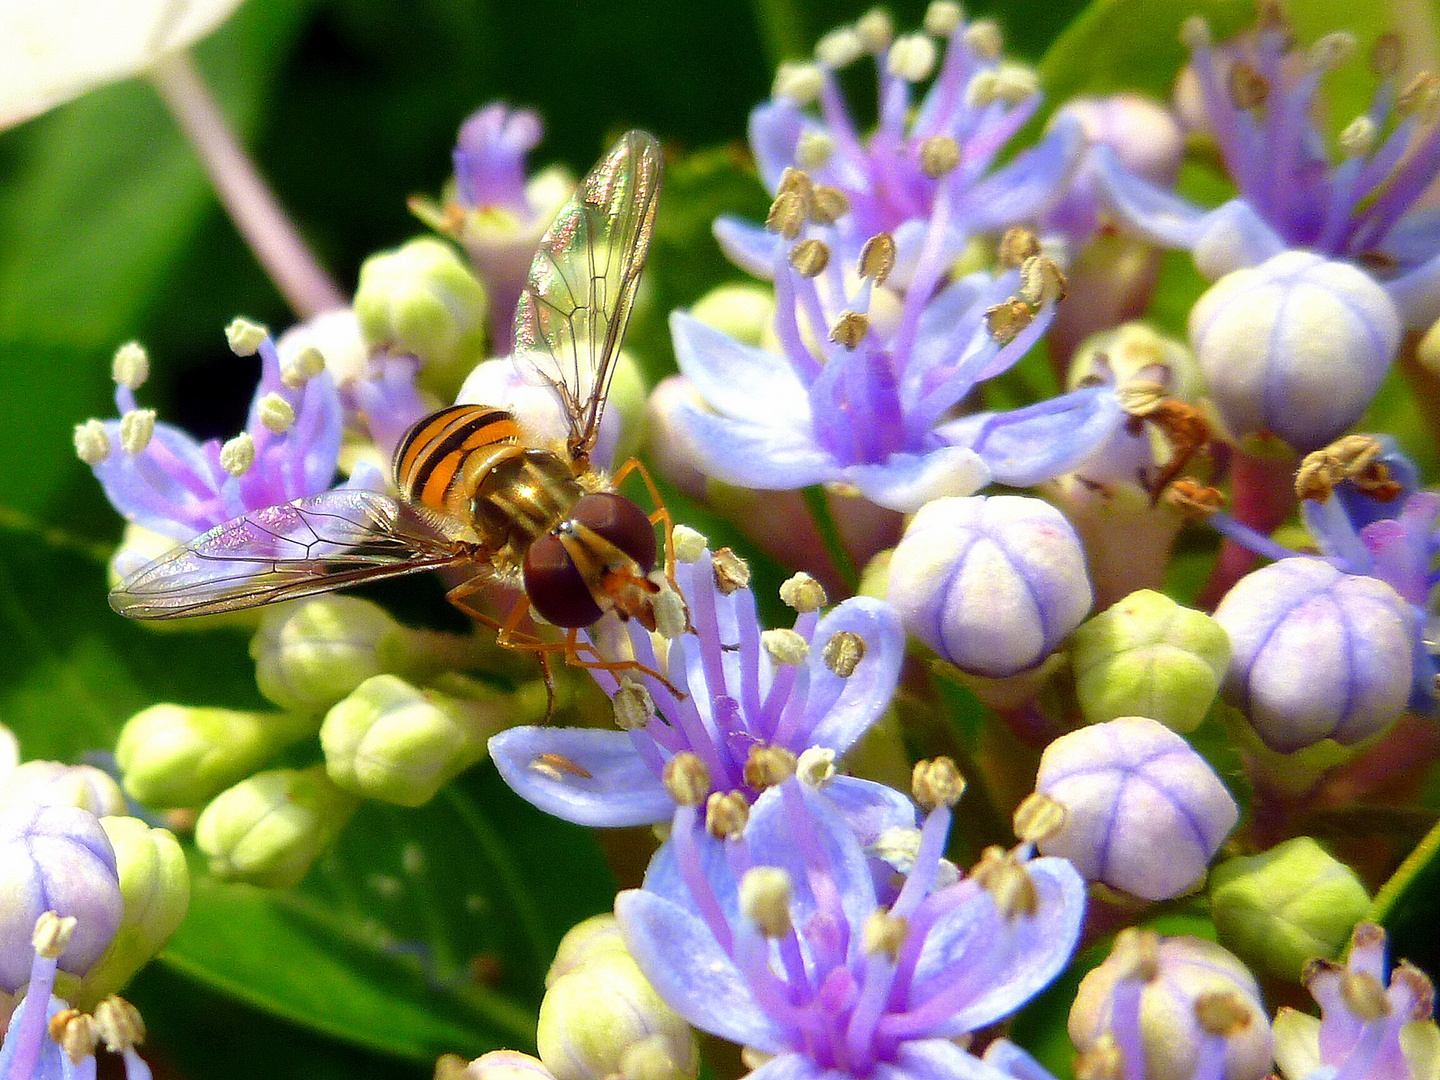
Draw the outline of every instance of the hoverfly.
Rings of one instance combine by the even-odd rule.
[[[663,523],[670,554],[669,517],[641,464],[632,459],[610,480],[589,463],[649,244],[659,186],[660,151],[653,136],[632,130],[588,173],[541,241],[516,313],[514,357],[524,372],[548,384],[561,400],[568,423],[568,437],[543,446],[505,409],[481,405],[452,405],[416,422],[399,441],[392,463],[397,497],[365,490],[334,490],[245,514],[203,534],[134,573],[110,592],[110,605],[123,616],[144,619],[166,619],[225,612],[298,598],[358,583],[444,568],[474,572],[447,595],[464,612],[499,629],[500,644],[542,653],[561,649],[570,664],[611,668],[641,667],[633,661],[611,662],[577,640],[577,632],[611,611],[655,629],[656,523]],[[466,599],[495,578],[523,583],[525,598],[502,624]],[[632,470],[640,470],[659,509],[651,516],[613,489]],[[517,629],[529,608],[567,632],[563,645],[523,634]]]

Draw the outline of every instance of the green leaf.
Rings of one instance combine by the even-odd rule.
[[[169,267],[215,204],[199,164],[147,84],[134,80],[94,92],[4,137],[13,165],[10,181],[0,187],[0,370],[7,375],[7,395],[20,406],[6,410],[6,438],[0,441],[0,475],[6,476],[6,504],[29,513],[37,512],[63,476],[75,469],[68,433],[72,425],[106,406],[109,355],[131,335]],[[312,0],[283,0],[246,7],[200,49],[201,65],[216,78],[216,92],[242,131],[254,126],[271,81]]]
[[[1218,39],[1245,25],[1252,14],[1250,6],[1227,0],[1094,0],[1051,45],[1040,64],[1041,79],[1052,106],[1078,94],[1108,94],[1123,90],[1140,90],[1162,99],[1167,98],[1176,75],[1189,56],[1177,37],[1183,20],[1196,13],[1207,18]]]
[[[573,923],[610,907],[616,887],[589,832],[542,815],[508,790],[491,767],[481,766],[416,811],[367,803],[298,890],[277,892],[217,881],[197,871],[190,914],[163,957],[169,966],[206,985],[301,1026],[391,1054],[427,1062],[448,1051],[473,1057],[495,1047],[533,1047],[533,1027],[545,973],[561,936]]]
[[[1435,825],[1376,894],[1367,918],[1384,926],[1389,933],[1389,949],[1391,957],[1406,958],[1429,973],[1440,972],[1440,941],[1434,931],[1440,916],[1440,825]]]

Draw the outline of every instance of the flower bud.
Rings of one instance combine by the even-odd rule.
[[[602,1080],[615,1074],[628,1075],[622,1068],[627,1051],[658,1036],[659,1046],[671,1064],[670,1080],[696,1077],[700,1062],[694,1036],[688,1024],[660,999],[628,954],[596,957],[556,980],[548,989],[541,1004],[536,1039],[541,1059],[558,1080]]]
[[[1212,942],[1189,936],[1160,938],[1154,957],[1156,968],[1140,992],[1139,1021],[1145,1055],[1144,1080],[1191,1080],[1199,1063],[1201,1045],[1207,1037],[1196,1016],[1197,1001],[1206,994],[1227,994],[1249,1014],[1249,1023],[1226,1040],[1223,1080],[1261,1080],[1270,1067],[1271,1033],[1255,980],[1240,961]],[[1123,1007],[1116,993],[1122,980],[1137,978],[1133,962],[1118,941],[1114,953],[1083,978],[1069,1017],[1069,1034],[1081,1054],[1092,1048],[1110,1031],[1114,1013]]]
[[[607,912],[590,917],[575,925],[564,935],[545,978],[547,988],[564,975],[596,958],[614,955],[629,955],[614,914]]]
[[[21,756],[18,740],[12,730],[0,722],[0,783],[12,772],[20,762]]]
[[[1237,270],[1224,276],[1197,301],[1189,317],[1189,334],[1219,413],[1236,439],[1273,432],[1298,451],[1307,453],[1331,442],[1357,421],[1369,404],[1395,356],[1402,328],[1400,315],[1389,297],[1370,276],[1348,263],[1330,262],[1311,252],[1287,251],[1256,267]]]
[[[701,322],[723,332],[743,344],[757,347],[761,346],[774,314],[775,304],[773,289],[756,283],[730,283],[716,287],[699,299],[691,309],[690,314]]]
[[[91,765],[67,765],[61,762],[34,760],[17,765],[0,784],[0,799],[29,802],[50,806],[76,806],[98,817],[126,813],[126,802],[118,784],[109,774]]]
[[[77,920],[73,937],[59,960],[60,971],[76,977],[84,976],[103,955],[122,920],[123,904],[114,850],[96,816],[78,807],[10,801],[0,806],[0,896],[5,899],[0,919],[0,990],[13,994],[29,980],[33,956],[32,937],[38,917],[48,910]]]
[[[1256,856],[1234,858],[1218,864],[1212,872],[1209,887],[1212,913],[1221,942],[1253,966],[1288,982],[1298,981],[1307,962],[1316,957],[1332,959],[1340,954],[1352,928],[1369,910],[1370,899],[1362,883],[1350,868],[1332,857],[1310,837],[1296,837]]]
[[[276,607],[265,612],[249,650],[256,664],[256,679],[262,693],[283,709],[318,712],[329,708],[371,676],[401,667],[408,631],[375,603],[348,596],[324,596],[309,600],[297,607]]]
[[[315,732],[318,723],[308,714],[250,712],[159,703],[131,717],[121,730],[115,753],[127,792],[141,804],[157,808],[193,807],[201,805],[260,767],[281,749]]]
[[[553,1075],[538,1058],[514,1050],[495,1050],[487,1053],[467,1064],[460,1059],[442,1058],[436,1067],[435,1080],[554,1080]],[[453,1060],[453,1067],[446,1067]]]
[[[1204,613],[1184,608],[1159,592],[1141,589],[1083,624],[1072,636],[1070,650],[1080,705],[1088,722],[1097,723],[1125,716],[1148,716],[1183,734],[1198,726],[1214,701],[1229,662],[1229,639],[1218,623]]]
[[[188,908],[190,894],[189,873],[182,848],[172,833],[126,815],[102,818],[100,824],[114,847],[124,908],[120,925],[103,958],[85,977],[74,1004],[88,1009],[105,997],[122,989],[139,969],[157,955],[183,920]]]
[[[1212,768],[1185,740],[1152,718],[1125,717],[1070,732],[1051,743],[1041,758],[1035,789],[1066,806],[1064,826],[1037,844],[1042,853],[1069,858],[1081,875],[1151,901],[1181,896],[1199,884],[1212,857],[1239,820],[1239,807]]]
[[[891,559],[887,600],[899,610],[907,630],[963,671],[993,677],[1010,676],[1040,663],[1083,620],[1093,600],[1082,549],[1074,531],[1059,512],[1039,499],[1016,496],[943,497],[924,505],[912,520]]]
[[[418,806],[428,801],[448,781],[486,756],[488,738],[513,725],[538,721],[545,715],[544,691],[525,696],[477,686],[475,698],[456,698],[431,690],[421,691],[395,675],[381,674],[368,679],[328,712],[319,732],[329,778],[343,791],[404,806]]]
[[[286,384],[299,383],[317,374],[313,367],[311,349],[318,353],[337,384],[366,376],[370,354],[354,311],[349,308],[325,312],[293,326],[276,339],[276,347],[281,363],[282,374]]]
[[[468,373],[456,396],[456,404],[482,404],[507,408],[525,429],[543,441],[564,441],[569,433],[569,419],[554,389],[537,378],[526,379],[517,365],[509,357],[483,361]],[[626,350],[616,357],[613,379],[597,442],[591,454],[596,463],[608,468],[622,463],[635,454],[642,440],[647,391],[638,364]]]
[[[208,858],[211,873],[217,877],[277,888],[291,887],[302,879],[316,858],[332,843],[360,803],[357,798],[340,790],[326,776],[324,766],[319,765],[303,770],[280,769],[254,774],[216,797],[201,813],[195,825],[195,843]]]
[[[1223,687],[1225,698],[1243,710],[1259,737],[1273,750],[1289,754],[1329,738],[1348,746],[1386,729],[1404,710],[1412,682],[1415,621],[1413,610],[1390,586],[1374,578],[1345,574],[1318,558],[1296,557],[1275,562],[1242,578],[1223,599],[1214,616],[1230,638],[1233,659]]]
[[[429,390],[448,398],[468,368],[485,354],[487,293],[454,248],[440,240],[428,237],[413,240],[397,249],[373,255],[362,264],[353,307],[368,346],[413,355],[421,362],[420,380]]]

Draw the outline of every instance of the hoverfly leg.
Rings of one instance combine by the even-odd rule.
[[[675,594],[683,599],[674,571],[676,561],[673,536],[674,522],[653,478],[642,462],[637,458],[632,457],[617,470],[612,479],[612,484],[616,489],[632,471],[639,474],[656,509],[649,516],[652,523],[662,524],[664,532],[665,562],[665,577]],[[693,631],[686,606],[686,631]]]

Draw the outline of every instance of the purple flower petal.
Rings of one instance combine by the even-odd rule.
[[[806,715],[815,719],[809,733],[812,745],[832,748],[843,755],[873,724],[889,705],[905,653],[905,635],[898,616],[889,604],[867,597],[852,597],[823,617],[816,628],[809,657],[810,684]],[[844,632],[855,633],[864,643],[865,654],[849,677],[844,679],[829,668],[822,657],[826,646],[834,635]]]
[[[712,409],[733,419],[801,431],[809,428],[810,415],[805,387],[780,355],[746,345],[679,310],[671,314],[670,325],[679,367]]]
[[[742,487],[782,490],[800,488],[838,477],[840,470],[832,456],[816,445],[809,433],[730,419],[707,412],[682,400],[674,413],[674,422],[685,438],[690,439],[707,475],[723,482]]]
[[[965,191],[960,215],[975,232],[999,231],[1016,222],[1037,219],[1064,194],[1066,182],[1078,164],[1085,146],[1085,136],[1077,118],[1062,114],[1040,142]]]
[[[714,221],[712,231],[723,252],[737,267],[763,280],[771,280],[774,273],[776,260],[784,245],[782,238],[759,226],[729,215],[723,215]]]
[[[893,453],[881,464],[853,465],[844,469],[842,477],[874,503],[904,513],[913,513],[926,503],[941,497],[971,495],[991,481],[991,474],[982,458],[968,447],[948,445],[925,454]]]
[[[1198,235],[1193,246],[1193,256],[1197,269],[1208,278],[1215,280],[1235,270],[1256,266],[1285,251],[1288,246],[1272,227],[1243,200],[1235,199],[1204,215]]]
[[[881,1064],[877,1069],[877,1075],[885,1080],[1011,1080],[1008,1076],[992,1065],[970,1053],[948,1039],[924,1039],[907,1042],[900,1048],[895,1065]]]
[[[1028,487],[1075,469],[1113,434],[1125,417],[1112,386],[1089,387],[1024,408],[996,414],[979,414],[946,424],[936,430],[948,441],[970,445],[987,465],[996,481],[1017,487]]]
[[[1187,201],[1129,172],[1112,149],[1104,145],[1091,148],[1090,159],[1094,166],[1098,193],[1114,212],[1132,229],[1153,242],[1164,246],[1191,249],[1202,234],[1205,212]]]
[[[555,816],[584,826],[611,827],[646,824],[669,819],[675,805],[658,778],[647,768],[629,733],[601,729],[524,726],[507,730],[489,740],[489,752],[505,782],[530,803]],[[544,755],[556,755],[591,775],[583,776],[564,767],[546,767]]]
[[[917,966],[912,998],[916,1001],[952,988],[961,978],[974,989],[974,995],[933,1033],[947,1038],[979,1029],[1009,1014],[1040,991],[1062,971],[1072,955],[1083,924],[1086,901],[1085,882],[1066,859],[1042,857],[1025,864],[1040,898],[1037,917],[1020,916],[1008,919],[1001,915],[986,892],[941,917],[927,936]],[[997,958],[999,967],[983,962],[986,955]]]
[[[651,892],[627,889],[616,898],[615,912],[629,951],[661,997],[684,1018],[698,1028],[731,1041],[774,1054],[787,1050],[782,1031],[756,1003],[748,984],[728,955],[720,948],[707,925],[689,911]]]

